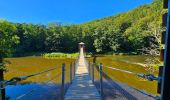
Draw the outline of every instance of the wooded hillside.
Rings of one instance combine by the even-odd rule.
[[[97,20],[96,20],[82,24],[76,25],[64,25],[61,23],[50,23],[47,25],[20,23],[14,23],[3,20],[0,20],[0,42],[2,42],[6,35],[14,35],[15,39],[20,42],[17,44],[13,44],[12,46],[15,50],[15,55],[24,53],[25,52],[76,52],[78,48],[78,43],[82,41],[86,43],[86,50],[90,52],[104,53],[111,52],[115,53],[122,52],[141,52],[138,50],[144,47],[151,47],[152,44],[160,44],[156,40],[154,33],[162,30],[161,24],[162,22],[162,0],[156,0],[151,4],[144,5],[132,10],[127,12]],[[12,28],[8,28],[10,23]],[[0,43],[2,45],[4,44]],[[0,48],[3,49],[5,48]]]

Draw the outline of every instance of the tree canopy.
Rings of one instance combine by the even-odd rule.
[[[67,25],[60,23],[50,23],[47,25],[34,24],[18,23],[12,23],[2,20],[0,22],[0,44],[1,52],[6,55],[9,52],[11,52],[11,49],[7,49],[13,47],[16,55],[26,52],[35,52],[39,51],[48,52],[58,52],[56,51],[65,52],[74,52],[78,51],[78,43],[82,41],[82,42],[86,43],[86,50],[90,52],[104,53],[109,52],[138,52],[138,50],[144,47],[150,47],[149,38],[154,38],[153,34],[157,28],[161,28],[161,16],[163,11],[162,6],[162,0],[155,0],[153,3],[144,5],[137,8],[128,12],[123,13],[108,17],[102,19],[96,20],[82,24],[71,25]],[[14,43],[18,43],[17,45]],[[157,40],[152,40],[155,41]]]
[[[0,20],[0,58],[7,56],[9,56],[13,50],[12,47],[17,43],[19,43],[19,38],[16,34],[17,29],[16,29],[15,25],[8,22],[4,20]]]

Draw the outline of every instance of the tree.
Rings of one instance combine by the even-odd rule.
[[[1,57],[5,57],[10,56],[10,55],[13,51],[14,50],[13,47],[14,44],[19,43],[19,38],[16,34],[15,31],[16,33],[16,29],[15,25],[12,24],[4,20],[0,20],[0,53]]]
[[[15,25],[12,24],[4,20],[0,20],[0,57],[1,61],[3,61],[2,59],[5,57],[10,56],[14,50],[13,45],[19,43],[19,38],[16,34],[15,36],[16,29]],[[0,62],[1,64],[0,69],[5,69],[5,68],[4,64],[6,63],[2,62]]]

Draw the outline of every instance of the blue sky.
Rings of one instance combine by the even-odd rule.
[[[49,22],[55,22],[74,23],[82,23],[90,21],[95,19],[99,19],[104,17],[109,16],[123,12],[128,11],[137,7],[141,5],[153,2],[153,0],[0,0],[0,18],[8,20],[12,22],[17,22],[36,23],[45,24]]]

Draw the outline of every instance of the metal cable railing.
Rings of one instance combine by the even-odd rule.
[[[35,91],[39,89],[40,87],[32,89],[31,90],[15,98],[15,100],[19,100],[25,97]],[[48,80],[47,81],[43,83],[43,85],[47,84],[52,81],[56,79],[56,77],[60,77],[61,75],[61,73],[58,74],[54,77],[52,79]]]
[[[159,82],[160,80],[161,82],[161,78],[159,77],[154,76],[153,74],[149,74],[137,73],[130,71],[117,68],[112,67],[104,66],[104,68],[108,68],[112,70],[115,70],[126,73],[131,74],[137,75],[139,77],[146,79],[150,81],[154,81],[155,80]]]
[[[38,72],[30,75],[17,77],[14,77],[9,80],[5,81],[1,81],[0,84],[4,87],[1,89],[5,89],[3,88],[9,85],[14,85],[19,82],[27,79],[31,77],[39,75],[47,72],[52,71],[58,68],[57,66],[56,68],[52,68],[47,70],[41,71],[43,72]]]
[[[71,62],[69,67],[64,66],[66,65],[64,64],[62,64],[62,67],[61,72],[60,72],[54,77],[53,78],[46,81],[41,84],[45,84],[43,85],[47,84],[52,81],[56,79],[60,76],[61,76],[61,80],[60,95],[59,97],[61,97],[61,100],[64,100],[64,97],[65,93],[69,87],[72,82],[72,81],[74,78],[73,76],[75,75],[76,67],[78,63],[78,59],[76,62],[72,63]],[[0,81],[1,88],[0,89],[3,89],[4,90],[6,86],[11,85],[15,85],[20,82],[24,80],[27,80],[29,78],[43,74],[49,72],[56,70],[56,69],[60,67],[54,67],[56,68],[52,68],[39,72],[29,75],[25,76],[14,77],[9,80],[6,80]],[[32,89],[21,95],[17,97],[14,98],[18,100],[26,97],[28,97],[26,96],[33,93],[33,92],[38,90],[40,88],[36,88]],[[71,77],[68,77],[69,76]]]
[[[95,80],[94,76],[95,72],[94,74],[95,70],[94,72],[95,68],[98,72],[99,76],[98,80],[99,78],[99,82],[98,87],[100,88],[99,91],[101,95],[101,96],[104,100],[103,88],[103,84],[107,84],[109,83],[107,82],[104,83],[103,79],[101,78],[103,77],[106,79],[104,80],[109,80],[109,82],[115,82],[115,79],[114,81],[106,74],[108,73],[105,73],[102,69],[102,68],[106,68],[112,70],[114,70],[129,74],[135,75],[142,78],[146,79],[150,81],[155,81],[153,80],[158,81],[162,80],[160,78],[155,76],[151,74],[143,74],[130,71],[117,68],[113,67],[103,66],[102,64],[90,63],[90,61],[88,66],[89,72],[91,75],[92,82],[95,84]],[[147,96],[152,98],[157,99],[157,96],[156,96],[152,94],[150,94],[144,91],[138,89],[131,86],[126,85],[129,87]],[[110,86],[112,86],[111,84]]]

